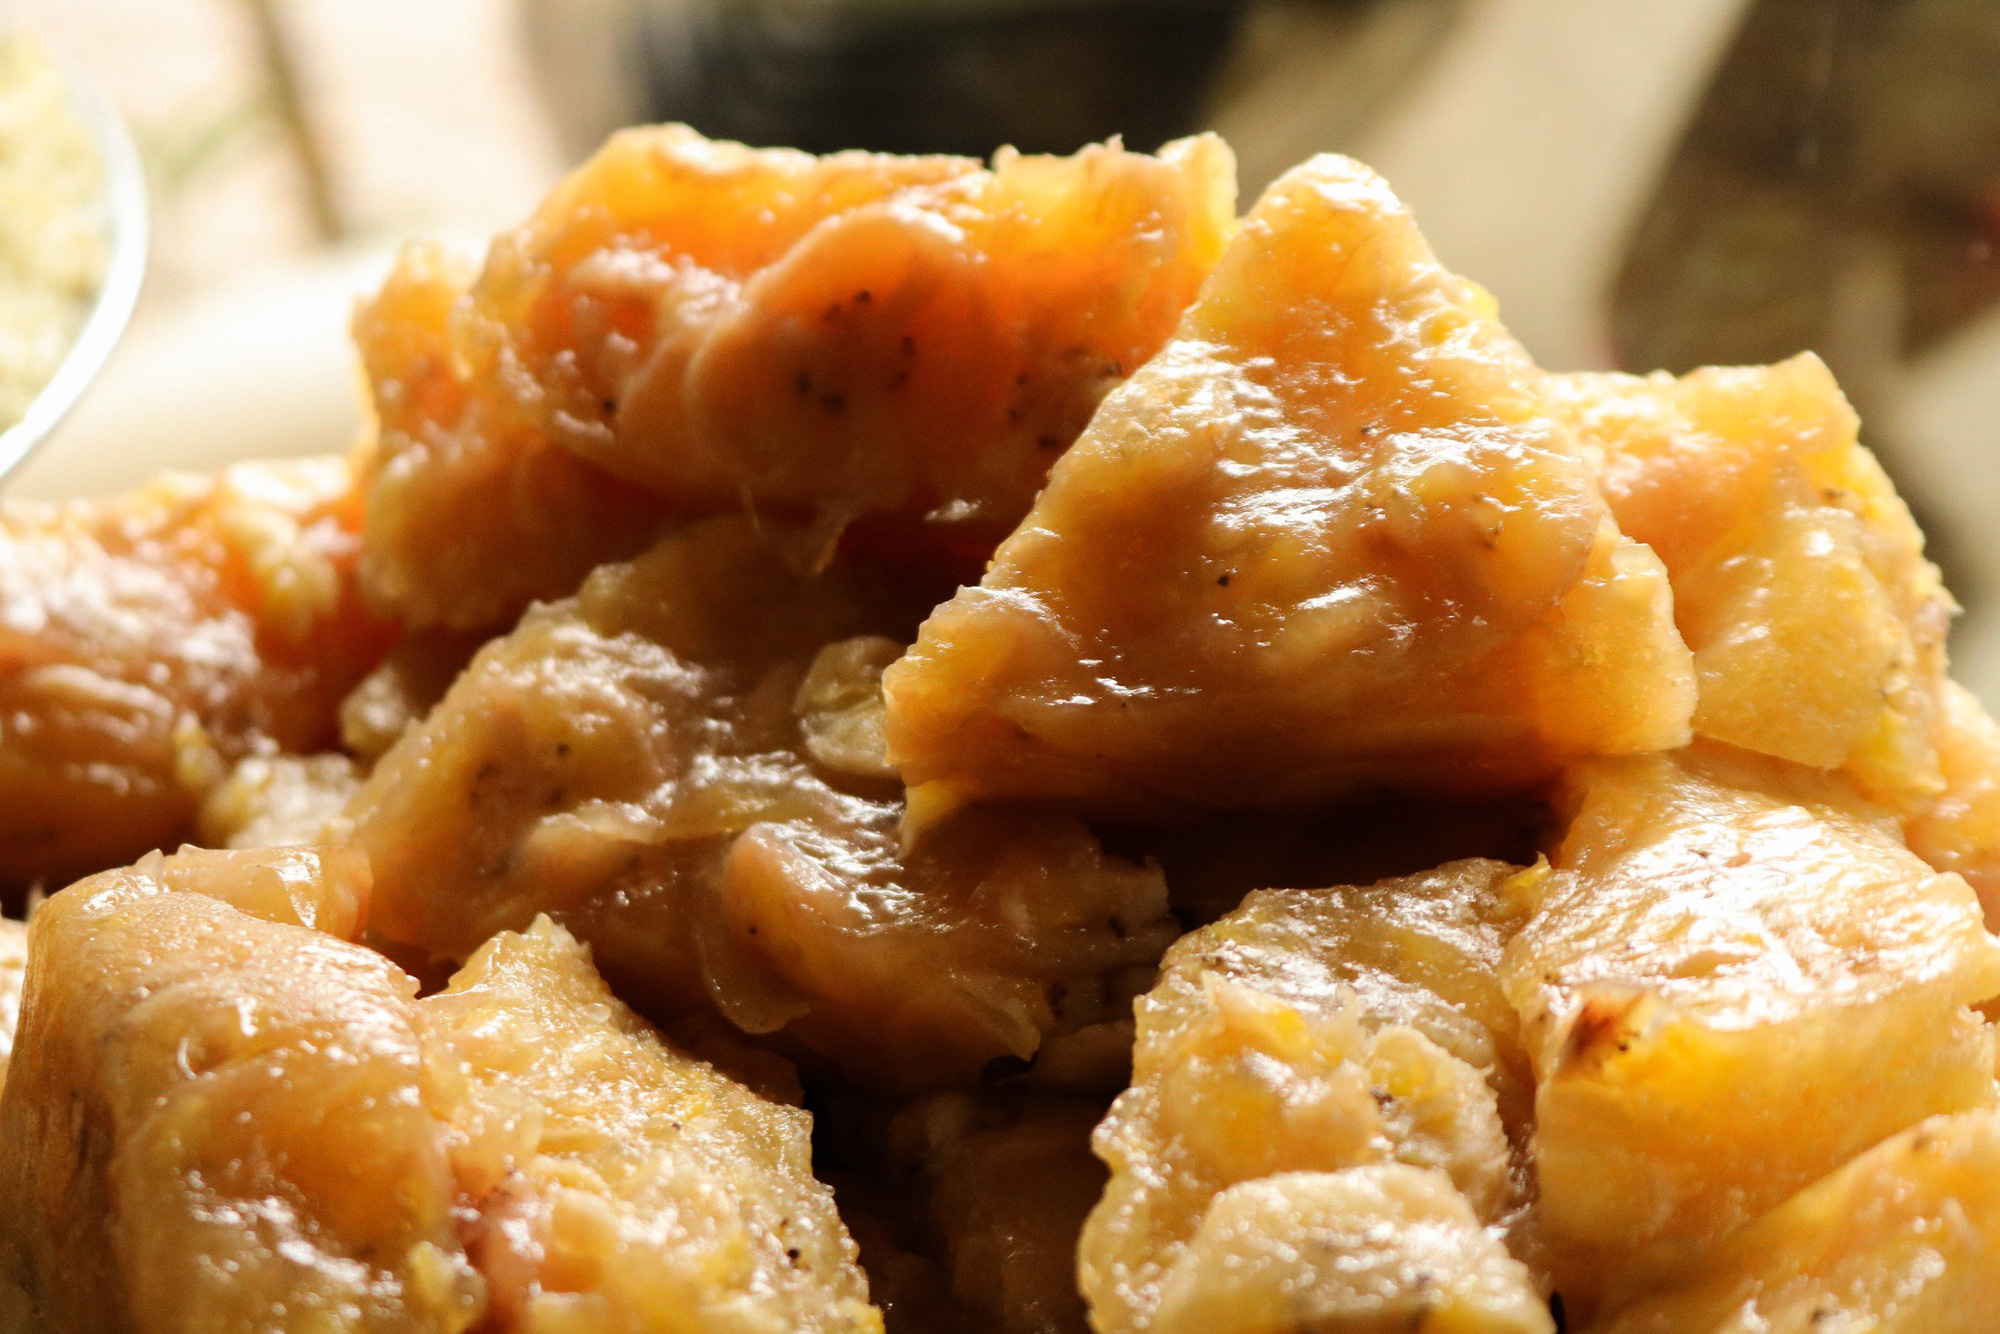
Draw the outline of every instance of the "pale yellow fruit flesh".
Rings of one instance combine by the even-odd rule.
[[[966,1080],[996,1056],[1032,1056],[1044,1035],[1067,1023],[1055,1002],[1155,960],[1176,931],[1159,871],[1108,856],[1080,820],[1046,812],[970,810],[904,845],[901,791],[873,744],[885,634],[907,633],[917,616],[867,562],[836,560],[818,575],[801,574],[773,527],[725,517],[686,528],[633,563],[600,568],[575,599],[539,608],[480,653],[437,708],[386,754],[349,808],[352,843],[369,855],[379,881],[371,928],[386,943],[431,959],[462,960],[496,929],[521,929],[544,911],[578,932],[622,994],[655,1019],[715,1012],[744,1032],[798,1042],[861,1081],[901,1090]]]
[[[1194,1249],[1205,1218],[1230,1188],[1291,1173],[1321,1174],[1374,1164],[1402,1163],[1438,1177],[1471,1230],[1510,1219],[1526,1203],[1527,1184],[1518,1151],[1527,1099],[1525,1068],[1497,971],[1505,939],[1518,918],[1503,889],[1518,869],[1497,862],[1469,861],[1364,888],[1256,892],[1236,912],[1180,940],[1166,956],[1159,985],[1139,1003],[1132,1087],[1120,1095],[1095,1138],[1113,1176],[1079,1244],[1079,1277],[1101,1334],[1151,1330],[1169,1288],[1226,1281],[1228,1244],[1210,1274]],[[1520,1291],[1511,1309],[1540,1304],[1525,1268],[1501,1266]],[[1344,1261],[1337,1249],[1323,1259],[1336,1269]],[[1184,1293],[1189,1309],[1212,1309]]]
[[[36,912],[19,1041],[0,1104],[0,1326],[73,1334],[242,1329],[301,1331],[463,1331],[478,1314],[480,1285],[458,1245],[444,1136],[421,1099],[419,1043],[409,1021],[415,983],[383,958],[318,929],[351,929],[366,888],[366,867],[349,851],[195,854],[106,873],[53,896]]]
[[[205,847],[244,849],[307,845],[323,842],[360,783],[360,769],[352,758],[336,751],[311,755],[253,755],[238,763],[224,780],[205,796],[197,816],[197,834]]]
[[[1153,1328],[1158,1334],[1289,1334],[1301,1330],[1338,1330],[1345,1334],[1393,1334],[1413,1330],[1479,1334],[1554,1334],[1555,1325],[1523,1267],[1486,1228],[1443,1174],[1396,1163],[1325,1172],[1293,1172],[1239,1184],[1219,1194],[1167,1281]]]
[[[828,1190],[811,1177],[807,1113],[763,1099],[708,1065],[673,1050],[610,993],[576,940],[544,918],[525,933],[502,933],[481,949],[443,992],[417,1002],[414,1024],[424,1049],[425,1096],[446,1127],[458,1186],[479,1208],[469,1247],[490,1288],[491,1319],[523,1334],[786,1330],[809,1334],[879,1334],[881,1324]]]
[[[215,1330],[387,1331],[790,1330],[879,1334],[881,1325],[828,1191],[811,1177],[807,1114],[765,1098],[667,1043],[612,996],[579,944],[544,918],[529,933],[496,936],[442,993],[417,1001],[416,982],[379,955],[337,937],[358,931],[368,892],[366,864],[351,849],[187,852],[88,880],[48,900],[34,919],[21,1046],[0,1101],[0,1326],[58,1333]]]
[[[1981,1110],[1928,1120],[1865,1152],[1737,1233],[1703,1264],[1594,1329],[1606,1334],[1817,1334],[1865,1330],[1872,1334],[1973,1334],[1991,1329],[2000,1301],[2000,1115]]]
[[[532,416],[510,407],[491,382],[470,374],[463,327],[472,273],[437,245],[406,246],[379,292],[358,309],[351,331],[369,384],[373,431],[356,456],[362,466],[368,509],[361,577],[372,599],[408,626],[468,631],[502,628],[534,599],[564,596],[598,563],[631,555],[645,546],[664,518],[651,498],[555,444]]]
[[[1976,696],[1954,682],[1945,681],[1942,688],[1935,740],[1944,791],[1904,818],[1904,835],[1911,849],[1936,868],[1961,874],[1980,897],[1990,926],[2000,925],[2000,729]]]
[[[1873,456],[1857,440],[1858,420],[1823,362],[1806,353],[1774,366],[1706,368],[1685,376],[1576,375],[1551,377],[1550,397],[1604,459],[1604,489],[1623,531],[1660,553],[1672,583],[1675,618],[1694,655],[1699,695],[1693,724],[1702,735],[1821,769],[1843,769],[1870,795],[1903,809],[1928,800],[1941,785],[1932,733],[1944,671],[1944,637],[1954,606],[1923,552],[1923,536]]]
[[[847,520],[867,515],[999,540],[1028,509],[1050,466],[1084,427],[1105,392],[1158,351],[1213,266],[1235,224],[1234,161],[1219,138],[1204,136],[1167,144],[1155,156],[1097,144],[1065,158],[1000,152],[989,170],[973,168],[827,214],[743,283],[684,297],[668,341],[623,382],[608,444],[581,437],[578,447],[666,494]],[[941,160],[890,159],[902,173]]]
[[[111,499],[60,504],[13,503],[0,512],[0,708],[0,889],[53,888],[192,836],[197,806],[235,760],[253,751],[314,749],[333,743],[338,702],[388,648],[394,631],[365,609],[357,580],[362,506],[349,468],[336,458],[235,465],[210,478],[171,474]]]
[[[1590,457],[1541,396],[1543,377],[1499,324],[1489,297],[1439,266],[1406,210],[1375,175],[1346,159],[1320,157],[1281,177],[1251,211],[1171,343],[1108,398],[981,581],[932,613],[914,650],[886,674],[889,753],[929,809],[996,795],[1050,798],[1115,815],[1307,803],[1381,783],[1426,792],[1513,790],[1549,777],[1573,757],[1681,745],[1695,698],[1688,654],[1672,624],[1665,573],[1652,553],[1620,535],[1598,490]]]
[[[371,591],[409,623],[464,628],[505,623],[531,599],[567,595],[594,564],[635,554],[668,520],[743,508],[815,523],[829,536],[856,519],[872,521],[894,541],[972,570],[1028,507],[1045,474],[1110,386],[1158,349],[1211,267],[1234,222],[1233,158],[1212,135],[1169,145],[1153,156],[1102,144],[1063,158],[999,154],[990,170],[972,159],[757,150],[665,125],[623,131],[558,186],[523,226],[500,237],[476,277],[433,249],[413,248],[356,324],[376,414],[366,572]]]
[[[1838,780],[1750,753],[1705,744],[1682,754],[1595,761],[1570,774],[1565,797],[1574,814],[1549,870],[1531,888],[1539,906],[1507,949],[1503,976],[1537,1072],[1534,1148],[1540,1189],[1538,1212],[1571,1311],[1587,1310],[1591,1294],[1700,1249],[1879,1139],[1926,1117],[1992,1101],[1993,1037],[1968,1007],[2000,991],[2000,946],[1984,929],[1976,899],[1960,877],[1935,873],[1901,846],[1889,816],[1859,800]]]

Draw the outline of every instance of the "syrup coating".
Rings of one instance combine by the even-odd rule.
[[[982,579],[931,615],[914,650],[886,675],[889,750],[925,811],[1005,796],[1060,800],[1103,814],[1143,816],[1197,809],[1311,804],[1377,784],[1441,793],[1520,790],[1584,755],[1667,748],[1686,741],[1694,684],[1657,557],[1618,534],[1585,451],[1542,397],[1543,377],[1498,323],[1490,297],[1439,267],[1405,209],[1374,174],[1348,160],[1322,156],[1280,178],[1253,209],[1171,342],[1108,399]]]

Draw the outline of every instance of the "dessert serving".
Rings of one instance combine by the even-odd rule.
[[[1674,376],[1556,373],[1531,361],[1484,290],[1444,269],[1387,183],[1349,159],[1313,158],[1238,213],[1230,150],[1217,138],[978,161],[751,149],[663,126],[621,132],[478,263],[415,244],[355,318],[372,426],[352,456],[170,477],[116,500],[0,510],[0,1210],[0,1328],[9,1331],[884,1331],[888,1334],[1989,1330],[2000,1295],[2000,940],[2000,729],[1945,669],[1951,601],[1841,392],[1816,357]]]

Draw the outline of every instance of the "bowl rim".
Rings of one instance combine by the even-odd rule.
[[[88,129],[102,164],[104,209],[109,242],[107,263],[88,315],[51,378],[38,390],[21,419],[0,433],[0,484],[52,434],[100,372],[129,323],[143,284],[147,264],[150,224],[146,182],[139,155],[123,119],[67,55],[36,34],[62,72],[72,106]],[[0,37],[14,29],[0,27]]]

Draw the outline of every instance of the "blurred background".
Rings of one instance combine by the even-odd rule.
[[[0,0],[0,22],[21,22],[55,41],[128,114],[153,184],[153,264],[134,328],[86,404],[13,486],[14,494],[89,495],[125,485],[164,463],[200,468],[247,454],[340,449],[358,425],[345,315],[404,236],[439,234],[468,246],[521,217],[550,182],[618,124],[670,118],[749,142],[984,154],[1000,143],[1060,152],[1117,132],[1141,149],[1201,127],[1221,130],[1239,153],[1246,197],[1312,151],[1344,150],[1372,163],[1413,206],[1443,260],[1493,289],[1513,330],[1551,368],[1687,369],[1706,362],[1769,361],[1811,347],[1834,365],[1968,610],[1953,647],[1966,679],[2000,701],[2000,469],[2000,2],[1974,0],[173,0]]]

